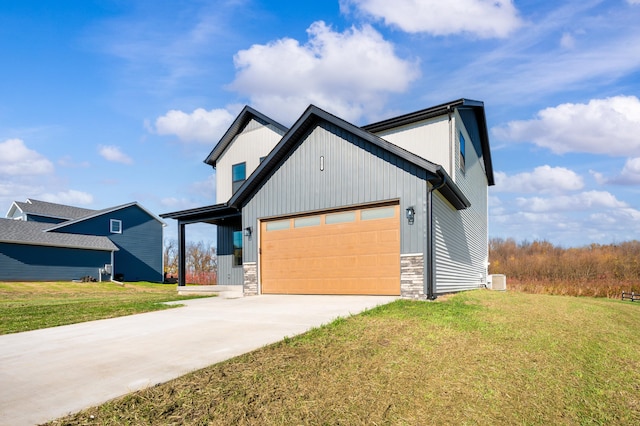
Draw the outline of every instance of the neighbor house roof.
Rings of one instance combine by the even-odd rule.
[[[490,186],[495,184],[485,114],[484,103],[480,101],[471,100],[462,98],[458,100],[442,104],[418,111],[395,117],[368,125],[362,127],[363,129],[373,133],[378,133],[389,129],[396,128],[432,118],[442,116],[454,111],[454,109],[458,111],[472,139],[473,144],[479,157],[482,157],[485,167],[485,172]]]
[[[124,209],[132,206],[136,206],[138,207],[150,216],[159,222],[164,226],[168,225],[163,221],[156,215],[151,212],[136,202],[129,203],[101,210],[92,210],[91,213],[82,217],[55,225],[50,226],[48,229],[50,231],[63,228],[67,226],[87,220],[96,217],[116,211]]]
[[[22,202],[14,201],[7,215],[9,217],[13,216],[16,209],[20,210],[23,213],[65,220],[71,220],[86,216],[96,211],[94,210],[88,209],[53,203],[31,199],[27,199],[26,202]]]
[[[281,124],[263,114],[248,106],[245,106],[233,123],[205,160],[204,162],[216,168],[216,162],[238,134],[242,132],[246,125],[253,119],[254,119],[266,126],[272,126],[283,135],[288,129]]]
[[[117,247],[108,237],[52,232],[48,232],[52,224],[0,218],[0,242],[7,243],[74,248],[105,251],[118,251]]]
[[[438,190],[456,209],[463,209],[470,206],[470,202],[449,176],[442,166],[435,164],[379,137],[368,131],[345,121],[311,104],[266,158],[243,184],[228,202],[229,207],[238,208],[259,189],[262,183],[279,165],[304,135],[308,131],[320,121],[325,121],[337,126],[352,134],[369,142],[427,171],[437,183],[442,185]]]

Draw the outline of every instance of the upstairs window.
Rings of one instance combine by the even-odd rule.
[[[246,163],[245,162],[237,164],[232,166],[232,193],[236,192],[244,182],[246,179]]]
[[[111,219],[110,222],[110,232],[112,233],[121,234],[122,232],[122,222],[121,220]]]
[[[463,135],[461,131],[459,135],[460,147],[460,169],[465,172],[465,140]]]

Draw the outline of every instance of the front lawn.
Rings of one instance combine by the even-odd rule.
[[[158,310],[174,307],[161,302],[190,299],[194,296],[178,296],[175,285],[168,285],[148,283],[127,283],[123,286],[111,282],[93,283],[58,282],[0,282],[0,334],[5,334],[108,318]]]
[[[600,299],[525,294],[513,292],[472,291],[460,294],[431,303],[401,300],[349,318],[337,320],[328,325],[182,377],[126,396],[51,423],[55,425],[119,425],[123,424],[202,425],[290,425],[294,424],[399,425],[474,425],[640,424],[640,304]]]

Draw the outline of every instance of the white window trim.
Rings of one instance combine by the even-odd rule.
[[[110,232],[113,233],[118,234],[122,234],[122,221],[120,220],[114,219],[110,219]],[[114,225],[117,224],[117,230],[114,230]]]

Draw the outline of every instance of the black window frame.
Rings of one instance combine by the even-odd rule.
[[[246,162],[241,162],[243,163],[239,163],[232,165],[232,193],[236,194],[235,193],[242,185],[246,180]],[[241,167],[242,167],[242,171],[243,171],[241,179],[237,178],[236,177],[236,170]]]

